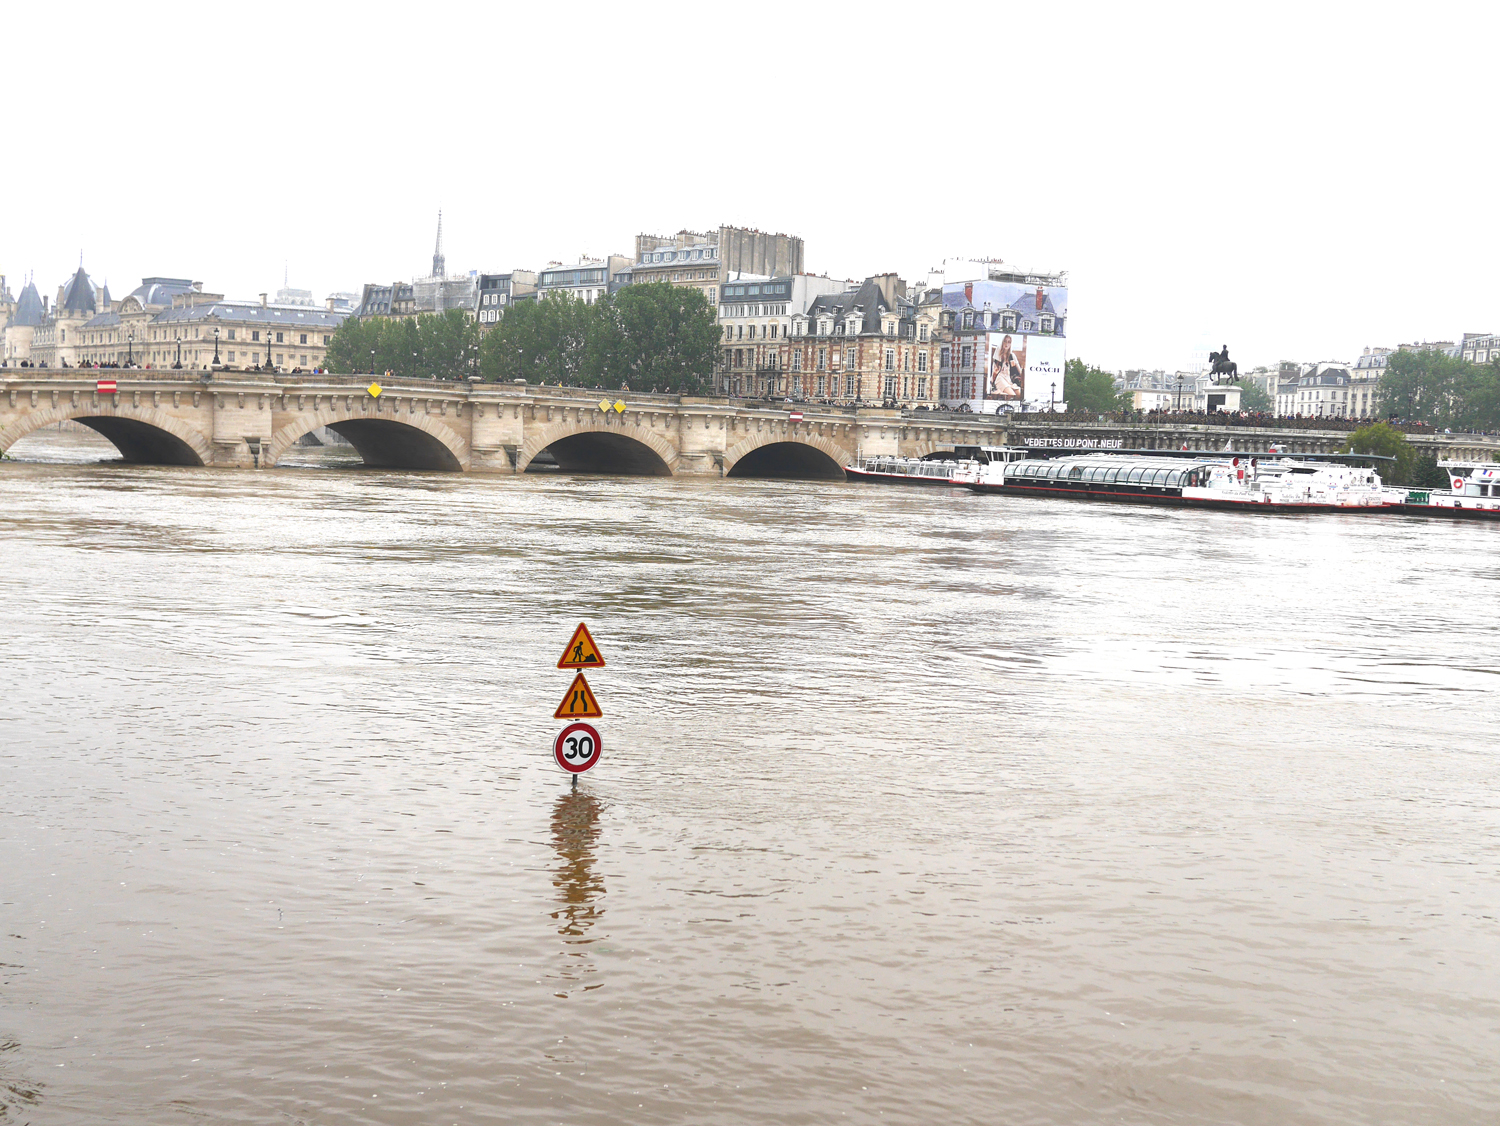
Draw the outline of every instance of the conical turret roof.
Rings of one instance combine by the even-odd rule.
[[[76,273],[64,289],[61,312],[67,314],[95,314],[98,310],[93,284],[81,264]]]
[[[12,326],[37,326],[41,324],[44,316],[43,303],[34,282],[27,283],[19,295],[16,307],[8,323]]]

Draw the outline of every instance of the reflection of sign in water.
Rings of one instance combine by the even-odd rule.
[[[565,727],[554,740],[554,757],[563,770],[575,775],[586,771],[596,764],[602,751],[602,742],[596,729],[587,723],[578,722]]]
[[[576,981],[581,973],[593,973],[594,967],[587,962],[571,961],[587,957],[585,949],[567,949],[572,946],[582,947],[591,942],[587,931],[602,917],[603,909],[598,903],[606,891],[603,878],[595,869],[601,807],[598,799],[587,793],[569,792],[556,799],[551,820],[552,843],[559,861],[551,880],[558,894],[558,905],[551,915],[565,944],[566,959],[561,976]],[[597,982],[584,989],[598,988]]]

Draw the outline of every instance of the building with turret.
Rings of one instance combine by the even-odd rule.
[[[31,348],[36,328],[40,326],[46,314],[46,301],[41,296],[33,279],[28,279],[17,298],[5,322],[3,329],[3,355],[0,360],[6,367],[30,366]]]
[[[58,289],[55,303],[45,311],[41,322],[35,327],[30,346],[31,366],[55,368],[78,366],[79,329],[100,312],[112,308],[107,286],[96,285],[81,264],[73,277]]]

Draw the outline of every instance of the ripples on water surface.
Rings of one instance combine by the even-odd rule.
[[[10,463],[0,468],[0,618],[6,649],[0,719],[0,1122],[571,1123],[1469,1123],[1494,1120],[1500,1101],[1500,894],[1496,747],[1500,528],[1411,520],[1181,513],[819,483],[546,477],[513,479],[299,469],[263,473]],[[604,761],[573,794],[547,756],[568,675],[551,667],[576,620],[588,619],[610,664],[590,677],[606,713]]]

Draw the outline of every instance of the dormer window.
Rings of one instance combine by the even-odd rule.
[[[1044,314],[1040,320],[1040,332],[1049,334],[1054,331],[1054,318],[1050,315]]]
[[[965,311],[963,318],[963,327],[966,329],[972,329],[974,321],[974,314],[972,310]]]

